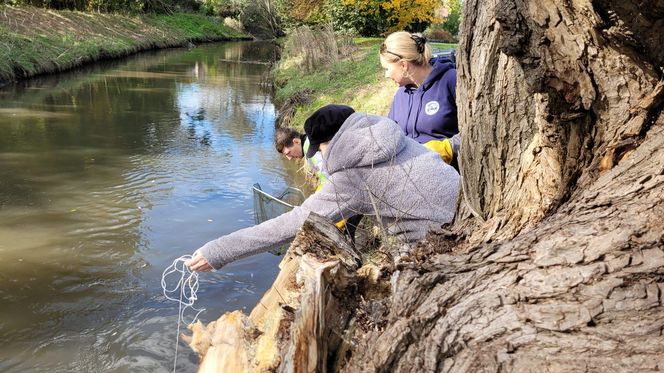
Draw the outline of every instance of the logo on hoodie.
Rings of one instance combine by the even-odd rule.
[[[436,101],[429,101],[425,106],[425,113],[428,115],[432,115],[436,114],[439,110],[440,106],[438,102]]]

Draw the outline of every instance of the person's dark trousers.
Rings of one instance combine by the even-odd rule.
[[[344,232],[346,233],[353,243],[355,243],[355,233],[358,225],[363,217],[363,215],[359,214],[361,215],[356,215],[349,218],[348,218],[344,227]]]
[[[453,155],[452,161],[451,161],[450,165],[460,174],[459,164],[458,163],[458,159],[457,155]]]

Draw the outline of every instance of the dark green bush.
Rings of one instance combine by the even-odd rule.
[[[448,30],[444,29],[439,25],[431,25],[424,33],[428,40],[449,43],[457,43],[454,37]]]

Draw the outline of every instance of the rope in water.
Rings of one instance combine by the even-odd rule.
[[[197,312],[192,321],[186,325],[192,324],[196,321],[200,313],[206,309],[199,309],[194,307],[194,303],[198,299],[196,294],[199,287],[198,276],[198,272],[193,272],[183,263],[192,258],[192,255],[185,255],[174,260],[172,264],[163,271],[161,283],[164,296],[169,300],[178,302],[179,308],[174,361],[173,366],[173,371],[176,372],[177,357],[180,331],[180,327],[184,320],[184,313],[189,308]],[[167,276],[179,273],[179,280],[174,288],[169,289],[167,285]],[[175,293],[179,293],[177,298],[173,296]]]

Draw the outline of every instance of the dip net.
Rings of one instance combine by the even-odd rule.
[[[269,194],[261,188],[260,184],[257,183],[253,185],[253,198],[254,218],[256,225],[265,221],[276,217],[291,210],[296,206],[300,205],[305,199],[304,193],[299,188],[289,187],[281,193],[276,195]],[[270,252],[276,255],[281,255],[288,249],[288,244],[278,249]]]

